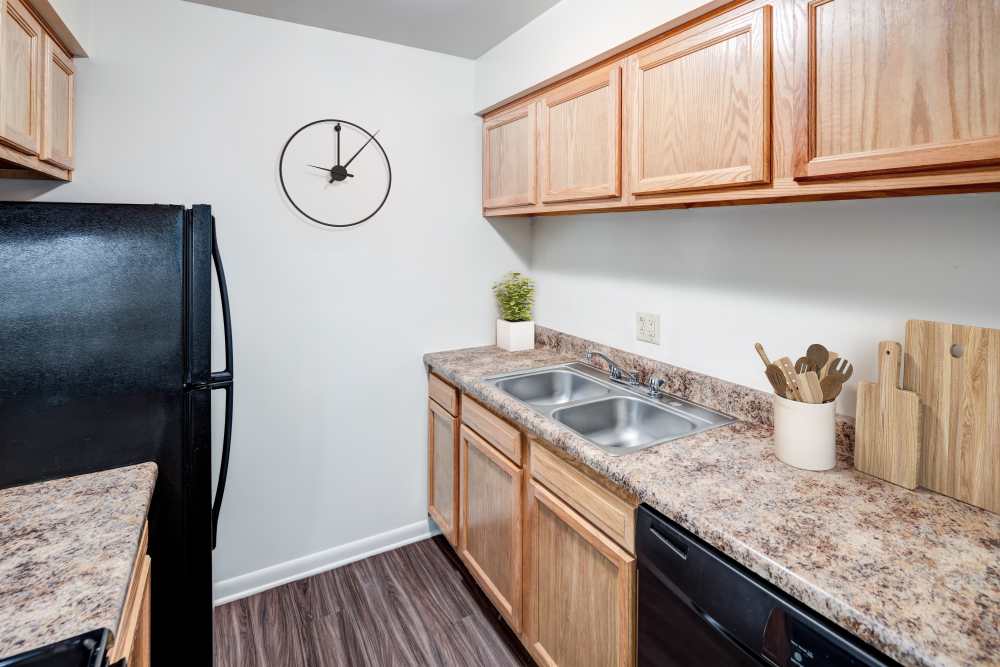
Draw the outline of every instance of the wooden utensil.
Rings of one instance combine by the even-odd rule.
[[[788,388],[785,376],[777,366],[773,364],[769,364],[765,370],[765,374],[774,389],[776,394],[782,397],[786,397]]]
[[[859,385],[856,426],[855,467],[861,471],[910,489],[917,487],[920,456],[920,402],[916,393],[898,388],[902,349],[898,342],[884,341],[879,344],[879,377],[877,383],[864,382]]]
[[[806,357],[812,360],[818,375],[825,367],[829,359],[829,351],[822,344],[814,343],[807,348]]]
[[[820,387],[823,398],[822,402],[825,403],[835,400],[841,392],[844,383],[838,377],[825,376],[820,381]]]
[[[804,378],[804,385],[808,388],[809,400],[810,403],[823,403],[823,394],[817,374],[815,371],[809,371],[800,376],[800,377]]]
[[[829,367],[833,365],[839,356],[837,352],[829,352],[827,361],[821,369],[819,375],[821,380],[827,376]]]
[[[759,343],[755,343],[755,348],[759,356],[763,362],[766,367],[772,365],[767,356],[761,343],[757,342]]]
[[[839,358],[828,367],[827,374],[828,377],[839,377],[842,384],[845,383],[849,380],[853,373],[853,366],[845,359]]]
[[[812,371],[815,372],[819,370],[813,361],[807,357],[800,357],[795,364],[795,369],[797,373],[802,374]]]
[[[922,486],[1000,514],[1000,330],[925,321],[908,321],[906,328],[906,352],[903,387],[917,393],[922,407],[922,455],[920,479]]]
[[[777,366],[785,377],[787,387],[786,398],[793,400],[801,401],[802,399],[797,375],[789,357],[782,357],[774,362],[774,365]]]

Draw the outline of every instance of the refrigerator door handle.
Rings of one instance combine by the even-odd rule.
[[[219,518],[226,484],[231,445],[234,404],[233,369],[234,356],[230,306],[227,284],[217,238],[215,221],[213,216],[212,237],[212,254],[214,267],[216,272],[222,308],[225,344],[225,369],[211,374],[207,389],[224,389],[226,393],[226,406],[224,432],[218,481],[212,509],[212,548],[216,548]]]

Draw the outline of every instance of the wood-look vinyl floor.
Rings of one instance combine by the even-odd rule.
[[[336,666],[407,667],[411,666],[474,667],[534,666],[533,662],[475,584],[443,538],[438,536],[218,607],[215,611],[215,667],[267,667]]]

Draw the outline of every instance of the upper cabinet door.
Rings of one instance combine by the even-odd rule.
[[[66,169],[73,169],[74,135],[74,119],[73,115],[75,71],[71,57],[65,53],[55,41],[46,35],[42,73],[43,78],[42,127],[42,137],[40,159]]]
[[[770,180],[770,6],[766,6],[711,27],[680,33],[630,57],[627,66],[625,120],[629,134],[627,143],[630,193],[649,194],[765,183]]]
[[[0,140],[22,151],[35,155],[39,154],[41,137],[41,98],[40,91],[43,29],[40,24],[26,7],[21,0],[0,0],[3,6],[1,35],[2,45],[2,60],[0,64]]]
[[[808,4],[808,49],[801,70],[804,105],[798,121],[805,125],[805,141],[796,158],[795,178],[831,177],[919,170],[1000,161],[1000,0],[814,0]]]
[[[491,208],[537,204],[536,155],[536,103],[532,101],[525,105],[492,117],[484,121],[483,171],[483,208]]]
[[[541,197],[543,203],[616,197],[620,195],[621,87],[621,66],[616,65],[581,77],[555,89],[542,98],[539,108]]]

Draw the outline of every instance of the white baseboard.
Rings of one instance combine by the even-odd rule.
[[[216,606],[230,602],[288,583],[324,572],[362,559],[440,534],[435,525],[429,520],[424,520],[372,536],[235,577],[217,582],[213,585],[213,598]]]

